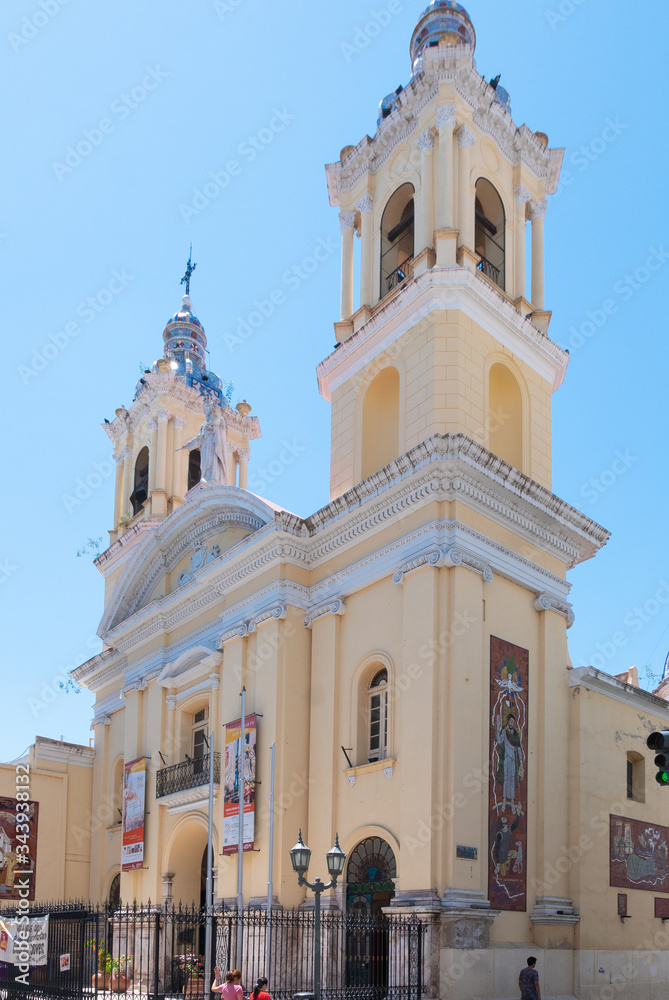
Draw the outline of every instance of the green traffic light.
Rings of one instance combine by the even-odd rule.
[[[658,784],[663,785],[669,785],[669,771],[665,770],[660,770],[656,775],[656,780]]]

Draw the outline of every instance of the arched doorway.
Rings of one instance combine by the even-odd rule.
[[[346,873],[347,936],[346,945],[346,986],[361,986],[382,990],[388,986],[389,935],[386,917],[382,908],[388,906],[395,893],[394,879],[397,875],[396,859],[390,845],[380,837],[369,837],[358,844],[349,857]]]
[[[197,910],[204,902],[204,889],[203,872],[206,880],[206,857],[207,833],[205,825],[195,822],[188,822],[177,833],[170,847],[165,870],[174,872],[173,887],[173,898],[176,905],[182,904],[187,907],[194,906]]]

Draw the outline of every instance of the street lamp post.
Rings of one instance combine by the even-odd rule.
[[[297,873],[299,885],[309,887],[315,894],[315,914],[314,973],[314,1000],[321,1000],[321,984],[320,980],[321,964],[320,915],[320,897],[323,892],[336,886],[337,880],[343,871],[346,856],[339,846],[338,833],[335,838],[335,846],[326,854],[328,871],[331,877],[330,882],[324,883],[317,877],[313,883],[306,880],[305,875],[309,866],[311,855],[310,849],[304,844],[300,829],[298,841],[290,852],[293,869]]]

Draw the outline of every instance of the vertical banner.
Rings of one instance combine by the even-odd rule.
[[[239,809],[239,797],[241,785],[244,803],[243,847],[244,851],[254,850],[254,823],[255,799],[257,715],[248,715],[245,720],[243,764],[241,764],[240,746],[241,718],[226,725],[225,746],[224,799],[224,831],[223,854],[238,853]]]
[[[122,847],[122,870],[126,871],[143,868],[146,776],[146,757],[125,764],[124,773]]]
[[[525,865],[527,842],[527,739],[529,654],[526,650],[491,635],[490,658],[490,767],[489,790],[489,898],[492,909],[526,911],[526,882]]]
[[[38,815],[39,807],[37,802],[19,802],[15,799],[0,797],[0,901],[25,899],[29,901],[35,901],[35,880],[37,849]]]

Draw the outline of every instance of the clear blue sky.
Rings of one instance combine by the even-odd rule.
[[[296,459],[261,490],[272,500],[306,516],[328,500],[329,408],[316,392],[315,365],[331,350],[339,297],[338,218],[328,203],[323,165],[375,128],[378,101],[411,76],[407,45],[423,4],[405,1],[270,4],[269,0],[167,0],[139,3],[122,0],[16,0],[0,9],[2,104],[0,270],[4,307],[2,540],[0,544],[3,706],[0,760],[17,756],[37,734],[88,742],[91,695],[54,692],[60,673],[100,648],[95,634],[102,610],[102,582],[90,559],[75,553],[111,527],[113,495],[109,442],[99,424],[132,399],[139,368],[161,356],[163,324],[180,303],[180,283],[191,239],[197,263],[192,299],[208,334],[212,368],[253,404],[265,436],[253,446],[251,471],[266,472],[289,441]],[[570,573],[577,621],[569,636],[574,664],[594,663],[616,673],[634,664],[660,672],[669,646],[669,564],[667,560],[666,285],[669,274],[667,206],[659,176],[667,161],[665,100],[668,6],[655,0],[638,15],[623,0],[516,0],[510,5],[473,0],[467,5],[478,33],[477,65],[488,78],[501,72],[518,123],[546,132],[554,146],[565,146],[569,182],[548,205],[546,303],[554,311],[551,336],[572,351],[566,384],[554,397],[554,491],[614,532],[601,555]],[[286,298],[251,336],[234,343],[239,322],[279,287]],[[332,249],[315,273],[287,285],[283,278],[321,242]],[[97,486],[75,506],[65,498],[90,476]],[[85,156],[68,155],[83,139]]]

